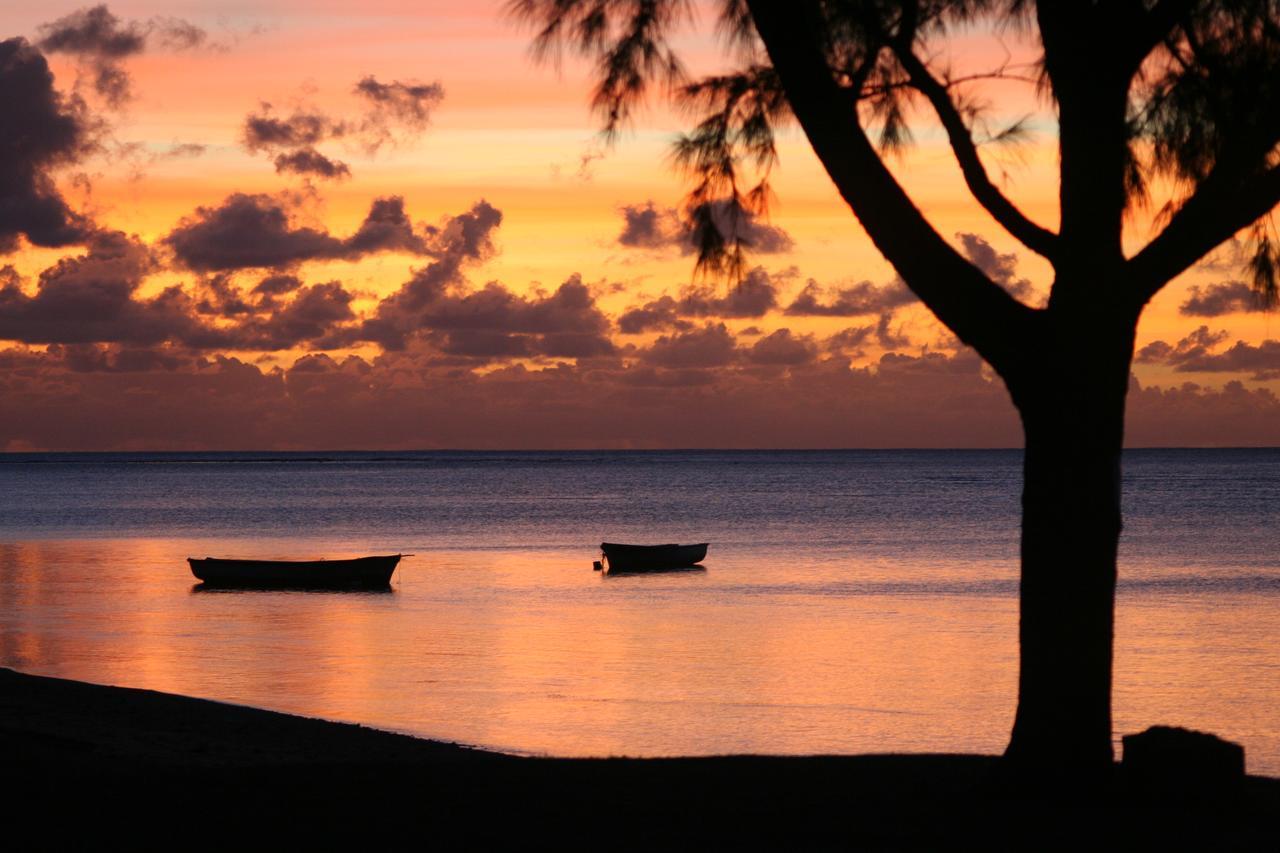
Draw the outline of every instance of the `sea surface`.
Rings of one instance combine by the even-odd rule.
[[[840,452],[527,452],[124,454],[0,454],[0,664],[35,673],[162,690],[370,725],[523,754],[646,756],[731,753],[998,752],[1005,744],[1016,700],[1017,561],[1021,451],[848,451]],[[1114,698],[1116,737],[1160,722],[1206,729],[1246,745],[1249,771],[1280,776],[1280,450],[1140,450],[1127,453]],[[185,562],[186,556],[331,557],[407,552],[389,592],[218,592],[199,589]],[[592,572],[600,541],[711,542],[704,570],[625,576]]]

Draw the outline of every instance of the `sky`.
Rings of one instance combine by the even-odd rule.
[[[0,130],[0,333],[0,450],[796,447],[1019,447],[1019,421],[999,380],[915,301],[867,239],[797,131],[783,131],[773,210],[750,223],[751,269],[740,285],[699,280],[678,208],[687,187],[669,159],[671,139],[691,121],[655,97],[613,147],[602,144],[590,108],[590,69],[571,59],[554,68],[530,58],[529,34],[503,15],[503,2],[116,2],[107,7],[0,0],[0,104],[15,120]],[[1137,446],[1272,445],[1280,434],[1280,331],[1247,290],[1238,246],[1227,245],[1162,291],[1143,315],[1130,393],[1128,443]],[[1043,302],[1052,274],[970,200],[936,123],[924,111],[911,115],[915,146],[890,164],[935,228],[1001,285],[1032,306]],[[1026,83],[1005,81],[979,89],[994,128],[1026,116],[1030,133],[1016,148],[984,147],[984,158],[1011,197],[1042,224],[1056,226],[1056,151],[1052,114]],[[1020,36],[972,32],[957,41],[950,58],[958,70],[1029,56]],[[725,67],[709,14],[677,40],[694,73]],[[1134,212],[1125,240],[1135,250],[1154,234],[1150,210]]]

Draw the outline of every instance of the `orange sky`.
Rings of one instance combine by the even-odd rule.
[[[668,164],[668,143],[685,121],[656,102],[616,148],[580,167],[582,156],[597,151],[587,75],[577,62],[556,70],[530,62],[527,35],[501,16],[502,2],[184,2],[120,2],[109,7],[123,24],[178,17],[208,32],[206,44],[188,51],[151,47],[124,60],[134,98],[113,111],[89,88],[85,66],[66,54],[48,56],[60,90],[79,89],[110,128],[101,152],[56,173],[66,197],[104,228],[118,229],[159,250],[178,224],[240,192],[289,199],[290,222],[344,238],[358,230],[374,199],[399,195],[414,226],[442,225],[483,199],[503,216],[491,235],[494,250],[468,261],[452,292],[457,303],[492,280],[535,315],[561,284],[577,273],[609,327],[598,332],[614,351],[567,357],[529,328],[504,357],[441,358],[418,348],[386,353],[378,341],[305,338],[281,349],[210,347],[177,355],[174,340],[146,344],[178,359],[164,368],[121,368],[119,340],[0,340],[1,387],[23,406],[0,409],[0,449],[244,446],[706,446],[1017,445],[1016,422],[1003,394],[918,305],[900,305],[885,314],[890,340],[867,331],[858,345],[834,351],[832,335],[877,324],[877,316],[818,316],[783,312],[812,278],[826,294],[867,280],[880,287],[894,279],[795,131],[785,134],[771,226],[790,238],[790,249],[756,256],[776,291],[775,308],[742,317],[706,310],[670,326],[627,335],[617,325],[626,311],[668,296],[679,298],[692,277],[692,258],[676,249],[621,246],[624,205],[678,206],[683,186]],[[1143,444],[1272,444],[1280,426],[1277,369],[1178,371],[1168,359],[1139,363],[1131,442]],[[269,152],[245,149],[245,119],[267,101],[278,118],[302,110],[356,122],[365,107],[352,88],[369,74],[381,81],[439,82],[445,92],[424,128],[395,128],[396,139],[371,156],[353,135],[320,142],[318,151],[349,166],[351,177],[335,182],[275,173]],[[1030,280],[1034,302],[1049,285],[1049,266],[1020,248],[969,199],[939,131],[922,112],[915,117],[917,146],[895,169],[942,235],[975,234],[998,254],[1016,253],[1016,277]],[[1160,294],[1144,315],[1137,345],[1177,341],[1207,325],[1212,356],[1238,344],[1263,350],[1276,334],[1272,315],[1253,311],[1194,317],[1181,310],[1190,289],[1243,277],[1226,264],[1191,271]],[[1034,134],[1020,149],[988,160],[1025,211],[1047,226],[1055,226],[1056,160],[1052,118],[1022,83],[987,90],[997,124],[1032,111]],[[287,270],[309,285],[336,280],[351,295],[352,323],[372,317],[430,257],[396,250],[294,263]],[[185,423],[169,409],[220,370],[217,356],[233,356],[273,389],[265,398],[235,389],[233,407],[291,407],[275,432],[225,426],[215,434]],[[333,383],[345,356],[356,354],[370,371],[361,390],[325,387],[336,415],[329,428],[302,414],[303,379],[290,380],[299,358],[320,351]],[[490,423],[477,433],[427,405],[417,420],[380,433],[362,433],[356,425],[361,399],[404,402],[415,394],[469,408]],[[3,36],[39,40],[41,26],[83,7],[76,3],[5,3]],[[198,299],[211,273],[161,262],[144,274],[133,298],[150,299],[176,283]],[[21,274],[21,293],[35,298],[41,270],[83,248],[34,249],[24,244],[4,260]],[[747,425],[643,423],[655,410],[727,405],[730,400]],[[963,376],[978,397],[949,399],[931,410],[927,392],[898,384],[902,376]],[[734,353],[680,363],[673,348],[724,322]],[[994,38],[975,34],[960,43],[956,67],[981,67],[1001,50]],[[706,20],[703,32],[681,39],[694,68],[713,68],[720,61]],[[72,367],[63,344],[95,347],[100,368]],[[266,272],[245,267],[229,279],[246,293]],[[141,421],[115,408],[124,395],[148,402]],[[1141,213],[1130,226],[1129,245],[1140,246],[1151,232]],[[503,406],[527,396],[540,414],[532,421]],[[633,418],[599,415],[600,400],[636,410]],[[158,157],[178,143],[204,146],[199,156]],[[750,349],[782,328],[787,349]],[[938,413],[951,405],[961,413],[953,423]],[[1015,59],[1028,50],[1008,37]],[[1200,389],[1171,393],[1188,381]]]

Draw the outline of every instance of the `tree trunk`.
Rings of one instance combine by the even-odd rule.
[[[1033,387],[1010,387],[1023,418],[1025,440],[1020,613],[1020,666],[1018,707],[1005,765],[1017,778],[1056,786],[1087,787],[1106,778],[1113,758],[1111,700],[1117,546],[1121,529],[1120,470],[1125,395],[1132,349],[1132,326],[1102,343],[1095,339],[1079,347],[1057,346],[1058,355]]]

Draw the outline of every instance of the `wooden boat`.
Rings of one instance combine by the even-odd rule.
[[[657,545],[636,545],[612,543],[601,543],[601,548],[609,571],[649,571],[693,567],[705,559],[708,543],[688,545],[669,544]]]
[[[388,587],[393,573],[403,555],[392,555],[333,560],[291,561],[202,558],[187,558],[192,573],[206,585],[219,587],[304,588],[338,589],[345,588],[375,589]]]

